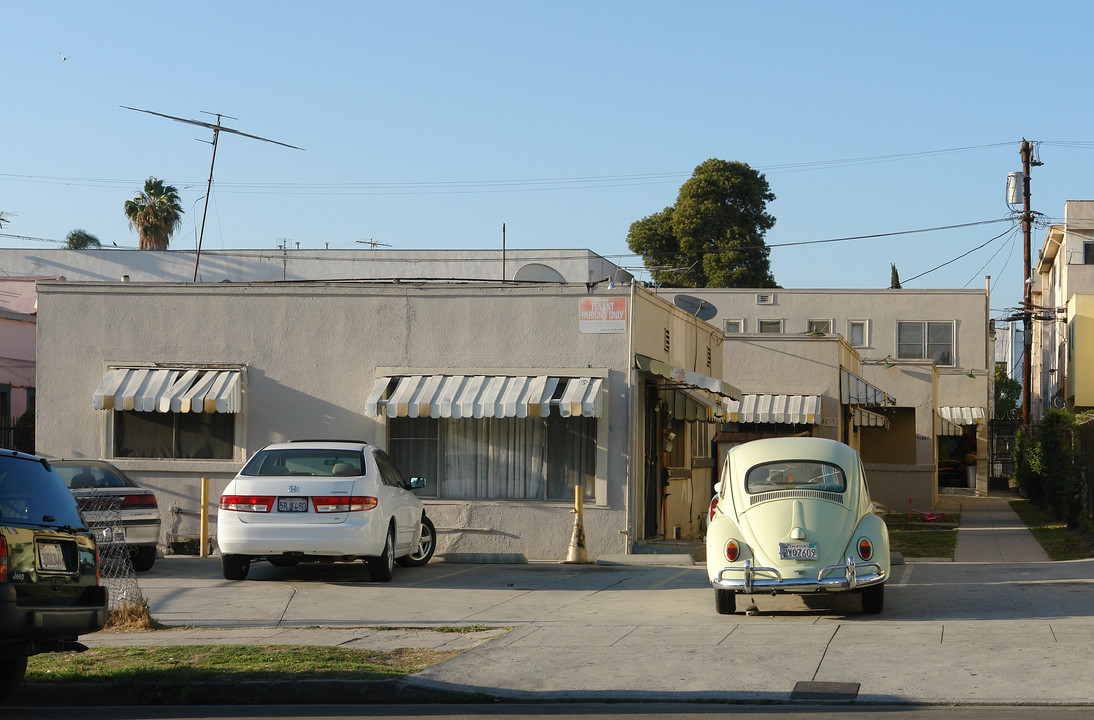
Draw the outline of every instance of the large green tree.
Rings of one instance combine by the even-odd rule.
[[[145,181],[144,190],[133,199],[125,202],[124,209],[131,230],[136,229],[139,236],[139,248],[145,250],[166,250],[172,235],[181,226],[183,211],[177,189],[152,176]]]
[[[769,250],[763,235],[775,224],[775,218],[766,211],[767,204],[775,199],[764,176],[744,163],[710,159],[697,166],[692,177],[681,186],[676,204],[631,224],[627,238],[630,249],[641,256],[655,283],[664,287],[777,287],[770,268]]]

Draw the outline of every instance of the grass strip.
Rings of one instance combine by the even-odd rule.
[[[1019,516],[1051,559],[1055,561],[1079,559],[1094,557],[1094,542],[1091,537],[1077,530],[1068,528],[1066,524],[1056,519],[1050,511],[1038,508],[1029,499],[1011,500],[1009,505]]]
[[[935,521],[927,522],[921,514],[889,513],[884,518],[889,531],[890,548],[907,558],[946,558],[952,561],[957,541],[957,527],[960,522],[960,513],[946,513],[944,522]]]
[[[458,655],[461,651],[439,651],[428,649],[402,649],[383,651],[311,646],[254,645],[177,645],[172,646],[92,648],[82,653],[48,653],[30,657],[25,680],[31,683],[58,683],[79,682],[153,685],[245,681],[283,681],[288,677],[305,680],[348,679],[361,680],[397,679]]]

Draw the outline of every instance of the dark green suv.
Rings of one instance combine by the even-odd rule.
[[[0,449],[0,699],[22,682],[28,656],[40,653],[87,649],[76,641],[80,634],[94,632],[104,627],[108,614],[107,589],[99,584],[99,559],[96,545],[78,510],[75,498],[47,461],[40,457]]]

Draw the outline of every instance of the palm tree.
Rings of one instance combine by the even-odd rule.
[[[101,243],[98,238],[94,235],[81,228],[77,228],[70,232],[66,237],[66,249],[80,250],[101,247]]]
[[[173,186],[165,185],[163,181],[150,176],[145,182],[143,192],[133,199],[125,202],[124,209],[131,230],[136,229],[139,235],[139,247],[143,250],[166,250],[171,236],[181,226],[183,210],[180,203],[177,189]]]

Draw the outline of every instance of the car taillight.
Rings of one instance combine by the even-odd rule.
[[[0,535],[0,583],[6,583],[8,579],[8,556],[6,540],[4,536]]]
[[[334,513],[364,511],[375,508],[378,504],[378,498],[369,496],[315,496],[311,499],[316,513]]]
[[[715,514],[715,510],[718,504],[718,498],[714,497],[711,502],[709,509],[708,522],[712,522]]]
[[[154,509],[158,508],[156,499],[154,495],[141,493],[142,494],[127,494],[122,497],[122,504],[123,508],[134,509]]]
[[[864,537],[859,539],[858,544],[858,550],[860,557],[864,560],[870,560],[873,552],[872,544],[868,538]]]
[[[725,549],[725,555],[727,559],[732,562],[737,560],[740,554],[740,547],[738,541],[731,539],[726,542]]]
[[[272,496],[225,495],[224,495],[222,495],[219,502],[219,509],[241,512],[265,513],[271,510],[274,500]]]

